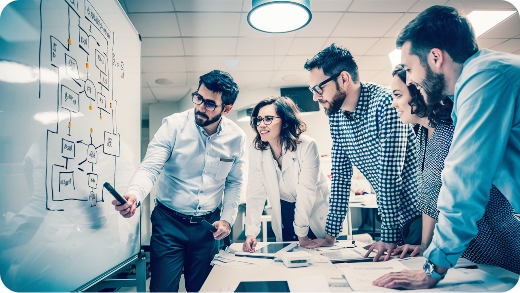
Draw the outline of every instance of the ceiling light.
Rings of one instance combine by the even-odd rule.
[[[482,35],[511,16],[517,12],[515,11],[473,11],[467,15],[467,17],[471,23],[473,27],[476,38]]]
[[[155,82],[156,83],[160,85],[165,85],[172,84],[172,80],[164,78],[158,78],[160,79],[156,79]]]
[[[312,17],[310,9],[310,0],[252,0],[252,8],[247,17],[247,20],[251,27],[262,32],[273,33],[282,33],[294,31],[303,28],[311,21]]]
[[[233,68],[237,66],[239,62],[240,61],[234,58],[229,58],[231,59],[228,59],[224,62],[227,67],[229,68]]]
[[[396,49],[389,53],[389,57],[391,62],[392,68],[392,70],[399,64],[401,63],[401,51],[400,49]]]

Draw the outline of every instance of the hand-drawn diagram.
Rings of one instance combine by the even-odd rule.
[[[94,6],[87,0],[43,0],[42,11],[46,9],[61,10],[63,18],[58,19],[47,16],[56,14],[41,13],[40,69],[47,68],[57,73],[57,81],[50,86],[40,84],[40,98],[53,98],[56,102],[56,124],[47,130],[46,177],[46,208],[51,211],[64,210],[66,201],[84,201],[92,207],[104,200],[101,180],[110,182],[115,185],[115,172],[116,160],[120,153],[120,136],[117,130],[117,102],[114,98],[114,78],[124,79],[124,62],[116,60],[114,49],[114,32],[107,26]]]

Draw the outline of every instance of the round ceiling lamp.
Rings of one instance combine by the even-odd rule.
[[[312,17],[310,9],[310,0],[252,0],[252,8],[247,17],[249,25],[255,29],[263,32],[272,33],[282,33],[294,31],[303,28],[311,21]]]

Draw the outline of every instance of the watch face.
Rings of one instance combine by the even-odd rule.
[[[431,275],[433,271],[433,265],[428,261],[426,261],[423,266],[423,268],[424,272],[428,275]]]

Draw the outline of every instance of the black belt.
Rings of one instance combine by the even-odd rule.
[[[191,224],[197,224],[201,223],[202,220],[209,220],[214,213],[219,212],[219,208],[218,208],[214,211],[205,215],[199,216],[188,215],[180,213],[170,208],[163,204],[158,200],[156,200],[156,206],[162,209],[162,210],[175,217],[188,222]]]

